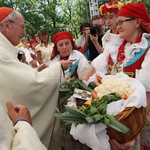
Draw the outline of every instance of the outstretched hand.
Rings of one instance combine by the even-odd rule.
[[[63,69],[66,70],[68,69],[73,62],[74,61],[68,60],[61,60],[60,63]]]
[[[39,72],[45,69],[46,67],[47,69],[47,65],[46,64],[42,64],[37,67],[38,72]]]
[[[13,104],[9,101],[10,102],[6,102],[6,106],[8,111],[8,115],[12,121],[14,125],[15,125],[17,121],[22,120],[26,121],[30,123],[32,126],[32,121],[29,110],[28,109],[28,108],[22,105],[17,105],[13,106]]]

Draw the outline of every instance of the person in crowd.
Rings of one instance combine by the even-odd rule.
[[[0,7],[0,67],[0,71],[1,69],[0,76],[1,80],[0,95],[1,98],[0,101],[3,107],[5,107],[5,104],[8,99],[15,104],[19,104],[24,105],[29,108],[31,114],[32,120],[33,125],[40,139],[46,148],[59,150],[61,146],[60,125],[58,120],[54,116],[58,101],[58,92],[57,87],[60,82],[60,78],[62,73],[62,69],[67,69],[73,63],[70,61],[65,61],[58,62],[51,66],[46,68],[40,72],[36,69],[34,69],[24,63],[20,62],[17,57],[17,51],[16,47],[19,43],[21,37],[25,36],[26,33],[23,16],[17,11],[12,8],[6,7]]]
[[[23,51],[25,55],[26,61],[27,64],[34,68],[38,67],[37,66],[37,60],[34,60],[31,56],[29,49],[29,45],[28,40],[26,37],[23,37],[21,40],[21,41],[23,45],[20,47],[19,46],[19,50]]]
[[[121,8],[124,4],[124,2],[114,1],[110,1],[112,2],[108,2],[100,6],[99,10],[100,14],[101,17],[104,18],[105,24],[109,29],[104,35],[102,38],[102,43],[103,51],[108,51],[108,50],[112,52],[119,48],[119,47],[123,41],[124,40],[119,37],[119,32],[117,28],[116,22],[117,18],[117,14]],[[83,78],[86,80],[95,73],[95,69],[93,65],[91,65],[82,77]],[[101,58],[101,54],[94,59],[94,61],[99,62]],[[102,61],[101,63],[101,67],[103,65]]]
[[[74,41],[71,33],[67,31],[57,32],[53,37],[53,41],[54,45],[52,53],[51,61],[50,65],[52,65],[59,61],[65,60],[69,60],[74,62],[73,63],[70,67],[71,69],[65,71],[65,74],[66,78],[74,77],[78,78],[82,77],[81,76],[84,72],[89,66],[88,60],[86,58],[78,49]],[[73,139],[73,138],[67,130],[65,124],[61,123],[63,140],[63,145],[62,145],[64,149],[70,149],[79,150],[77,149],[84,150],[88,150],[89,148],[87,146],[80,143],[76,140]],[[62,109],[63,111],[62,105],[60,105],[60,109]]]
[[[87,39],[86,37],[85,39],[81,46],[84,50],[87,49],[89,49],[90,56],[89,59],[91,61],[95,58],[101,53],[103,52],[102,43],[102,38],[105,32],[105,30],[104,19],[99,15],[95,15],[97,16],[93,16],[93,18],[91,20],[91,24],[90,35],[89,32],[86,32],[87,36],[86,34]],[[89,40],[88,38],[89,36]]]
[[[63,31],[55,34],[53,38],[54,46],[51,59],[52,59],[50,65],[52,65],[56,62],[63,60],[70,60],[74,62],[75,69],[67,75],[70,77],[73,77],[80,78],[81,76],[84,72],[89,66],[88,60],[86,58],[82,53],[77,50],[77,47],[70,32],[64,31]]]
[[[20,62],[26,63],[26,58],[25,54],[23,50],[17,47],[18,51],[18,53],[17,57]]]
[[[109,42],[109,44],[115,43],[115,45],[121,45],[119,44],[123,41],[119,38],[119,33],[117,29],[116,21],[117,17],[117,13],[118,13],[122,6],[124,6],[124,2],[114,1],[110,1],[112,2],[108,2],[100,6],[99,10],[100,14],[100,16],[104,18],[105,24],[108,28],[108,30],[104,35],[102,38],[102,46],[104,50],[107,43],[107,47]]]
[[[81,46],[83,42],[86,35],[86,32],[87,30],[90,31],[90,28],[91,26],[89,22],[83,22],[82,24],[81,22],[80,29],[81,36],[77,39],[76,44],[77,46]],[[86,50],[85,49],[85,51],[86,51]]]
[[[37,45],[37,43],[35,39],[31,39],[29,43],[30,43],[29,48],[30,53],[31,57],[35,60],[37,60],[37,54],[35,48]]]
[[[36,47],[38,62],[39,64],[43,64],[43,63],[47,65],[48,67],[50,63],[50,59],[53,47],[53,43],[50,41],[48,32],[44,29],[40,29],[39,34],[40,42]]]
[[[36,39],[37,45],[41,42],[40,41],[39,34],[35,34],[34,37],[35,41]]]
[[[26,107],[22,105],[17,105],[13,106],[13,105],[9,100],[6,104],[8,112],[6,114],[6,112],[1,104],[0,105],[0,115],[1,113],[0,122],[0,145],[0,149],[3,150],[22,150],[20,149],[29,150],[34,150],[32,149],[41,150],[46,150],[45,146],[42,144],[36,132],[32,126],[32,121],[30,113],[27,107]]]
[[[89,22],[83,22],[82,24],[81,22],[80,28],[81,36],[76,40],[76,44],[78,47],[81,46],[85,39],[86,41],[87,39],[86,43],[87,43],[89,39],[90,28],[91,26]],[[87,59],[89,59],[90,55],[89,57],[89,49],[84,49],[85,54],[84,52],[84,54]]]
[[[32,66],[34,68],[38,67],[39,65],[37,58],[37,53],[35,49],[35,48],[37,45],[37,43],[35,39],[31,39],[29,43],[29,47],[28,51],[30,52],[30,55],[34,62]],[[35,65],[34,66],[34,64],[35,64]]]
[[[148,117],[146,126],[142,131],[140,134],[140,141],[137,140],[135,146],[132,148],[138,150],[142,149],[142,150],[150,148],[150,140],[148,134],[149,136],[150,122],[149,116],[150,108],[150,83],[149,72],[150,58],[149,60],[150,52],[150,18],[146,9],[145,5],[141,2],[136,2],[132,3],[129,3],[123,6],[118,13],[117,22],[116,20],[117,25],[117,29],[119,32],[119,37],[123,39],[123,41],[119,47],[119,48],[111,52],[111,50],[104,51],[100,56],[99,62],[93,60],[92,64],[95,68],[96,69],[92,72],[99,71],[105,74],[115,74],[119,72],[123,72],[130,76],[131,77],[138,79],[145,87],[147,94],[147,111]],[[115,148],[116,143],[112,142],[112,146],[117,150],[117,148]],[[102,63],[104,65],[98,65]]]

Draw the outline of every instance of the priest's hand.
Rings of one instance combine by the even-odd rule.
[[[38,72],[42,71],[43,70],[48,67],[46,64],[42,64],[37,67]]]
[[[73,61],[71,60],[61,60],[60,63],[63,69],[63,70],[67,70],[69,68]]]
[[[6,102],[6,106],[8,111],[8,115],[12,121],[14,125],[19,121],[25,121],[31,124],[32,126],[32,121],[29,110],[28,109],[28,108],[22,105],[17,105],[13,106],[13,104],[9,101],[10,102]]]

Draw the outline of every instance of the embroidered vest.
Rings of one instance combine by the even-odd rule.
[[[134,55],[134,58],[128,62],[124,65],[123,72],[129,76],[135,78],[135,70],[137,69],[141,69],[141,65],[144,60],[146,54],[150,47],[150,42],[148,48],[144,50],[142,48],[138,53],[137,51]],[[108,73],[111,74],[112,68],[114,64],[114,62],[109,53],[108,62]]]

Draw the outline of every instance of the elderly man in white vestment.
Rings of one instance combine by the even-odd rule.
[[[24,19],[22,15],[17,11],[11,8],[5,7],[0,7],[0,77],[1,81],[0,92],[0,103],[5,107],[6,100],[11,100],[15,104],[20,104],[24,105],[28,107],[32,117],[33,125],[36,131],[42,142],[45,146],[51,150],[60,150],[60,144],[61,139],[60,134],[60,126],[58,120],[54,116],[55,112],[55,108],[58,103],[58,94],[57,87],[60,82],[60,76],[62,73],[62,66],[65,70],[71,63],[70,61],[66,64],[58,62],[51,66],[45,69],[40,72],[36,69],[34,69],[27,65],[18,61],[17,56],[17,49],[14,47],[20,42],[20,38],[26,34],[24,23]]]

